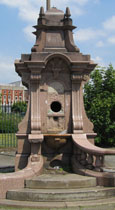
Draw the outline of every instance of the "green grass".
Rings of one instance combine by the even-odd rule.
[[[23,208],[18,207],[14,207],[8,206],[10,207],[6,206],[0,206],[0,210],[43,210],[41,209],[46,210],[67,210],[65,209],[72,210],[77,210],[75,209],[79,210],[77,209],[81,210],[85,210],[84,209],[84,208],[85,207],[79,207],[81,206],[77,207],[69,207],[71,208],[67,207],[69,208],[64,207],[60,208],[62,207],[58,208],[59,207],[55,208],[57,207],[53,208],[55,207],[51,208],[53,207],[45,208],[38,208],[28,207],[30,208],[26,207],[25,208],[21,207]],[[85,208],[85,209],[87,209],[88,210],[89,208]]]
[[[34,210],[32,209],[37,210],[38,210],[38,208],[34,209],[36,208],[20,208],[14,207],[10,207],[6,206],[8,207],[2,206],[0,206],[0,210],[31,210],[29,209]],[[46,210],[50,210],[48,209],[43,209]]]
[[[17,145],[17,138],[15,134],[13,133],[2,133],[4,134],[0,134],[0,148],[12,147],[16,147]]]
[[[10,207],[6,206],[0,206],[0,210],[38,210],[38,208],[32,208],[34,207],[27,208],[29,207],[25,208],[14,207],[8,206]],[[55,208],[46,208],[48,209],[43,208],[43,210],[55,210]],[[57,208],[56,207],[56,209],[57,209]],[[39,208],[39,210],[40,210],[40,209]]]

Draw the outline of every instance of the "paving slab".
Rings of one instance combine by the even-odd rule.
[[[9,210],[9,209],[16,210],[18,208],[24,208],[26,210],[26,208],[29,209],[35,209],[53,210],[59,209],[60,210],[66,210],[64,209],[73,210],[115,210],[115,198],[113,197],[114,198],[104,199],[100,199],[97,201],[98,200],[87,201],[69,202],[28,202],[24,201],[22,202],[18,201],[6,200],[0,200],[0,207],[3,207],[3,209],[0,210],[2,210],[6,209]],[[10,208],[8,209],[8,206]]]
[[[8,150],[3,151],[5,150],[0,150],[0,169],[1,167],[14,166],[15,164],[15,155],[16,151],[15,150],[11,151],[6,151]]]
[[[67,174],[43,174],[39,176],[37,176],[30,180],[26,180],[25,183],[26,188],[37,189],[56,189],[72,189],[76,188],[74,189],[81,187],[79,188],[90,187],[95,187],[96,185],[96,178],[94,177],[88,177],[75,174],[69,173]]]
[[[34,189],[30,189],[26,188],[21,190],[11,190],[7,192],[7,199],[11,200],[30,201],[38,202],[55,201],[55,202],[62,201],[77,201],[81,200],[81,201],[85,200],[102,199],[111,197],[115,196],[115,188],[94,187],[93,188],[89,188],[71,189]]]

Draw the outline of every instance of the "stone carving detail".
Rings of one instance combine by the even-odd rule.
[[[87,83],[90,78],[88,74],[82,74],[74,73],[71,78],[73,81],[84,81],[84,83]]]
[[[27,87],[29,87],[30,79],[30,74],[29,74],[25,72],[23,72],[22,75],[22,83]]]
[[[83,77],[83,79],[86,83],[90,78],[88,74],[87,74],[86,73]]]
[[[73,82],[75,80],[76,81],[77,80],[81,80],[79,81],[83,80],[83,75],[79,74],[73,74],[72,77]]]
[[[32,81],[35,80],[33,81],[37,80],[37,81],[41,79],[41,74],[34,72],[32,72],[31,75],[31,79]]]
[[[65,71],[67,69],[67,65],[63,59],[59,58],[55,58],[51,60],[50,60],[47,65],[47,69],[48,71],[52,71],[54,78],[55,79],[57,79],[61,71]]]
[[[62,94],[64,93],[64,89],[63,85],[59,82],[57,81],[53,81],[55,82],[51,82],[48,87],[48,91],[51,95],[51,93]]]
[[[18,151],[16,169],[21,162],[23,167],[23,159],[26,165],[29,159],[32,162],[36,161],[37,163],[44,155],[44,161],[51,161],[52,155],[46,143],[46,154],[43,153],[44,149],[43,145],[46,140],[51,138],[51,141],[56,149],[52,156],[56,156],[63,150],[63,158],[68,165],[71,161],[71,156],[75,145],[71,140],[72,134],[74,133],[76,137],[79,134],[87,134],[89,139],[93,138],[92,135],[92,128],[85,113],[83,106],[83,99],[82,90],[83,83],[89,79],[88,76],[90,72],[94,69],[95,65],[90,59],[90,55],[83,55],[75,45],[73,38],[73,29],[75,29],[72,23],[72,19],[70,17],[70,12],[68,7],[65,14],[61,10],[53,8],[45,13],[43,8],[41,8],[37,24],[34,28],[37,30],[33,33],[36,35],[36,41],[31,54],[22,54],[21,59],[15,61],[16,71],[22,78],[24,86],[25,84],[29,89],[29,102],[27,114],[20,127],[18,138],[19,141],[18,146]],[[78,158],[83,165],[86,164],[86,159],[90,168],[93,163],[92,157],[86,154],[85,153],[86,149],[82,152],[78,151]],[[58,148],[54,145],[59,145],[61,134],[63,139],[70,139],[67,147],[63,149],[63,147]],[[97,156],[96,165],[99,166],[100,160]],[[75,141],[78,142],[79,138]],[[42,153],[40,152],[42,147]]]

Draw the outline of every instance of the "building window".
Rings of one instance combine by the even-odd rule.
[[[8,94],[11,94],[10,90],[9,92],[8,90]]]
[[[4,95],[3,98],[3,103],[6,104],[6,95]]]
[[[8,102],[11,103],[11,97],[12,96],[8,95]]]
[[[15,97],[15,102],[19,101],[18,100],[18,97],[16,95]]]
[[[4,94],[6,94],[6,90],[5,89]]]
[[[22,101],[22,97],[20,95],[19,97],[19,101]]]

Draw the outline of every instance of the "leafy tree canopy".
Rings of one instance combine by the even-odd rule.
[[[84,98],[85,108],[88,116],[91,121],[93,122],[94,126],[94,130],[97,134],[96,141],[97,144],[103,146],[115,146],[115,70],[111,64],[110,64],[108,68],[98,67],[91,73],[89,82],[85,85],[84,90]]]
[[[0,115],[2,111],[2,94],[0,94]]]
[[[25,113],[27,109],[27,103],[23,101],[19,101],[21,102],[15,102],[12,106],[12,112],[14,112]]]

